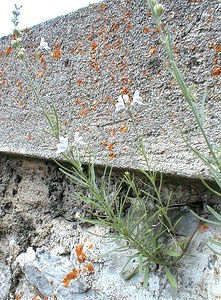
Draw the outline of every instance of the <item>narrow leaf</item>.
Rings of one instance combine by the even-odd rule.
[[[173,275],[171,273],[168,268],[165,269],[167,277],[170,283],[173,288],[177,288],[178,287],[177,282]]]

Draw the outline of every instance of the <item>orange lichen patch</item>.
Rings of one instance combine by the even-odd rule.
[[[217,77],[219,77],[221,73],[221,66],[216,65],[216,66],[213,67],[212,76]]]
[[[110,102],[111,98],[110,96],[106,96],[105,99],[107,102]]]
[[[95,71],[99,71],[100,67],[99,65],[95,64],[94,63],[94,67]]]
[[[221,52],[221,45],[217,44],[214,44],[209,47],[212,48],[218,53]]]
[[[83,245],[81,244],[77,244],[75,248],[76,256],[77,256],[77,260],[81,263],[85,261],[86,260],[86,256],[84,251],[83,249]]]
[[[84,84],[84,80],[82,79],[78,79],[77,81],[77,85],[80,86],[82,86]]]
[[[55,44],[55,50],[56,51],[52,52],[51,56],[54,58],[58,60],[61,56],[61,52],[60,48],[58,44]]]
[[[201,233],[203,233],[209,230],[209,225],[208,224],[205,224],[201,225],[199,229]]]
[[[88,271],[90,272],[94,272],[94,266],[90,263],[88,263],[87,268]]]
[[[78,54],[82,55],[83,53],[83,49],[82,51],[83,46],[80,44],[74,48],[71,48],[70,50],[71,54]]]
[[[126,26],[126,30],[127,34],[132,28],[132,26],[131,22],[128,22]]]
[[[120,80],[124,83],[127,83],[128,79],[125,77],[124,77]]]
[[[44,75],[45,74],[41,71],[38,71],[36,74],[36,78],[42,78]]]
[[[108,128],[107,131],[110,136],[115,136],[116,132],[117,131],[113,128]]]
[[[22,82],[20,81],[19,80],[16,84],[16,85],[18,88],[19,95],[22,91]]]
[[[108,7],[109,6],[105,3],[101,3],[99,7],[100,11],[105,11]]]
[[[81,117],[85,117],[89,112],[90,111],[87,107],[87,109],[84,109],[80,111],[80,115]]]
[[[71,281],[77,278],[78,278],[80,272],[79,269],[75,268],[72,271],[67,274],[66,275],[62,281],[62,283],[65,288],[69,287]]]
[[[107,145],[107,140],[103,140],[101,143],[102,146],[106,147]]]
[[[124,86],[124,87],[121,88],[121,93],[124,94],[129,94],[129,89],[128,88]]]
[[[144,34],[145,33],[148,33],[150,30],[146,25],[143,29]]]
[[[45,58],[43,53],[40,53],[39,56],[39,60],[41,64],[44,64],[45,62]]]
[[[22,32],[28,33],[30,30],[30,28],[27,28],[27,27],[23,29]]]
[[[75,105],[79,105],[81,102],[80,98],[77,98],[73,101]]]
[[[107,148],[109,151],[113,151],[114,147],[114,146],[111,142],[107,147]]]
[[[129,11],[128,10],[125,14],[125,17],[129,18],[130,16],[131,18],[132,13]]]
[[[32,137],[30,132],[29,131],[27,138],[28,141],[32,140]]]
[[[95,244],[91,243],[87,246],[88,250],[90,250],[95,246],[93,245]]]
[[[174,49],[173,49],[175,54],[176,54],[177,57],[179,54],[179,49],[175,46],[174,45]]]
[[[152,17],[152,14],[150,10],[147,14],[148,17]]]
[[[156,53],[156,47],[151,47],[149,51],[149,54],[152,55]]]
[[[125,151],[128,151],[129,147],[127,146],[123,146],[121,149]]]
[[[113,159],[117,157],[118,156],[114,153],[113,152],[109,153],[108,157],[111,159]]]
[[[92,50],[96,50],[98,44],[97,41],[93,41],[91,44]]]
[[[120,128],[120,132],[124,133],[127,132],[128,132],[128,126],[127,128],[126,124],[122,124],[122,126]]]
[[[23,290],[22,292],[21,290],[18,295],[17,293],[16,297],[15,295],[15,300],[21,300],[24,294]]]
[[[18,104],[21,109],[23,108],[23,101],[21,100],[20,99]]]
[[[7,56],[11,53],[12,49],[12,47],[8,47],[5,52],[6,56]]]
[[[40,296],[36,294],[32,299],[33,300],[42,300],[42,296],[41,298]],[[48,300],[48,297],[44,297],[43,300]]]
[[[213,58],[213,62],[215,66],[218,62],[218,60],[216,56]]]

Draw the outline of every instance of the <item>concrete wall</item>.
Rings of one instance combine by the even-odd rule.
[[[162,172],[187,176],[197,176],[199,172],[206,172],[204,167],[192,156],[179,132],[182,128],[185,138],[189,137],[193,145],[204,151],[205,147],[203,139],[199,135],[188,107],[176,84],[165,68],[166,58],[154,23],[143,0],[130,0],[126,1],[109,1],[88,7],[24,30],[23,34],[24,44],[27,49],[27,56],[29,67],[46,107],[54,102],[63,120],[64,134],[68,132],[71,141],[76,130],[80,131],[92,152],[97,154],[97,163],[136,168],[144,164],[142,158],[137,154],[135,137],[126,113],[115,114],[115,104],[121,91],[125,90],[132,96],[137,88],[140,92],[146,105],[135,109],[134,118],[139,132],[144,134],[145,147],[155,163],[154,168]],[[165,5],[165,13],[162,18],[162,22],[167,25],[172,34],[175,54],[182,73],[189,84],[196,89],[200,101],[206,82],[208,85],[208,96],[205,109],[205,122],[209,136],[214,143],[220,142],[219,118],[220,108],[218,103],[220,86],[220,33],[219,4],[215,1],[185,1],[162,1]],[[48,140],[41,131],[47,126],[39,106],[31,91],[20,62],[16,61],[15,50],[9,51],[11,37],[5,37],[0,40],[1,61],[0,70],[1,74],[0,151],[47,157],[55,156],[56,142]],[[39,45],[41,36],[45,38],[51,48],[50,52],[36,62],[34,52]]]

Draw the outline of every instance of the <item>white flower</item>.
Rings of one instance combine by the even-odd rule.
[[[125,109],[126,105],[128,106],[129,102],[130,102],[129,99],[128,95],[123,95],[123,97],[121,96],[118,97],[118,101],[115,105],[116,109],[115,107],[115,112],[117,112],[123,109]],[[144,105],[142,99],[143,98],[139,96],[139,92],[137,89],[134,94],[133,99],[130,105],[131,106],[136,105],[134,104]]]
[[[129,99],[128,95],[123,95],[123,97],[121,96],[118,97],[118,101],[115,106],[116,107],[115,112],[117,112],[125,108],[125,104],[128,104],[129,103]]]
[[[40,50],[46,50],[46,51],[50,50],[50,49],[47,42],[44,41],[46,40],[42,37],[41,36],[40,46],[37,48]]]
[[[140,91],[136,90],[133,97],[133,102],[132,100],[131,106],[132,106],[137,103],[137,104],[141,105],[145,105],[143,103],[142,97],[139,96],[139,92]]]
[[[57,149],[56,153],[59,154],[66,151],[67,149],[68,151],[69,146],[68,142],[68,138],[66,137],[61,136],[59,139],[60,143],[57,144]]]
[[[86,144],[83,140],[83,139],[79,134],[79,132],[75,132],[74,139],[73,147],[74,146],[75,147],[82,146]]]

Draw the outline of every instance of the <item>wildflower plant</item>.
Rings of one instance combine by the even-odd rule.
[[[160,37],[168,58],[168,62],[167,67],[170,73],[180,88],[184,97],[188,103],[189,107],[192,112],[197,125],[204,139],[207,148],[209,152],[209,156],[206,156],[203,152],[198,150],[193,146],[186,140],[185,140],[187,144],[194,154],[206,165],[210,172],[210,174],[215,181],[217,185],[217,189],[215,189],[209,185],[200,175],[200,177],[205,186],[211,191],[219,197],[221,197],[221,144],[214,146],[208,137],[205,127],[204,120],[204,108],[205,102],[207,98],[207,89],[205,88],[204,94],[202,97],[201,101],[197,101],[197,93],[189,87],[186,83],[182,74],[177,65],[173,51],[172,40],[171,36],[169,31],[162,28],[160,18],[163,13],[164,9],[162,5],[158,4],[156,0],[148,0],[147,4],[151,12],[159,31]],[[193,212],[199,219],[210,224],[221,226],[221,215],[211,208],[212,207],[207,206],[208,212],[212,214],[215,219],[215,221],[202,218],[198,216]],[[211,239],[209,241],[214,245],[221,247],[221,242]],[[221,255],[221,254],[221,253],[215,253]]]
[[[82,192],[75,192],[78,197],[91,208],[91,218],[83,218],[83,221],[108,227],[112,229],[113,233],[107,236],[109,239],[120,242],[124,246],[120,246],[114,251],[124,252],[128,254],[128,263],[135,260],[138,263],[132,271],[128,273],[125,268],[122,273],[126,279],[130,278],[135,272],[144,272],[144,287],[147,284],[149,271],[154,264],[163,268],[172,286],[177,288],[177,283],[172,273],[171,269],[185,254],[193,235],[185,240],[179,240],[174,233],[179,220],[172,221],[169,212],[169,207],[171,199],[171,194],[169,193],[165,202],[162,198],[162,190],[163,180],[162,176],[151,170],[151,164],[142,141],[142,137],[139,133],[133,120],[133,106],[137,105],[141,107],[145,106],[138,90],[135,91],[132,100],[125,94],[119,95],[115,107],[116,114],[124,110],[128,113],[128,116],[132,122],[132,126],[137,138],[137,148],[144,159],[147,167],[140,170],[140,175],[142,175],[142,179],[138,179],[133,173],[125,172],[122,176],[121,180],[114,186],[112,185],[113,169],[107,166],[104,169],[103,174],[100,179],[96,174],[95,163],[91,157],[86,167],[84,157],[81,153],[80,148],[87,146],[79,132],[75,133],[73,141],[69,141],[68,136],[63,134],[60,120],[55,105],[52,105],[50,112],[46,111],[40,95],[32,80],[27,68],[26,55],[26,51],[22,43],[22,33],[17,27],[19,23],[18,18],[20,14],[20,7],[15,6],[13,13],[13,21],[15,28],[13,32],[15,38],[11,45],[18,50],[18,57],[25,71],[28,81],[48,123],[49,127],[47,131],[57,142],[57,149],[56,154],[69,164],[64,166],[60,161],[56,160],[62,172],[74,183],[82,188]],[[179,83],[185,91],[187,98],[192,101],[193,95],[186,88],[181,81],[179,71],[177,69],[170,50],[171,46],[170,38],[165,36],[161,30],[159,17],[163,11],[162,7],[153,1],[149,1],[150,7],[158,25],[162,39],[167,48],[170,59],[173,66],[171,70],[172,74],[179,79]],[[37,51],[47,51],[51,48],[42,37]],[[197,119],[202,127],[202,119],[197,111],[195,113]],[[217,161],[217,157],[214,153],[214,160]],[[192,107],[196,110],[195,103]]]

